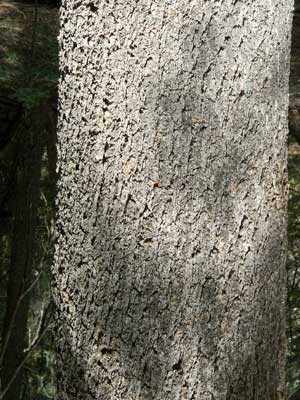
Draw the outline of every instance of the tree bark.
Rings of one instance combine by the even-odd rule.
[[[8,274],[6,310],[2,337],[1,360],[1,386],[0,395],[9,387],[4,396],[4,400],[19,400],[21,395],[23,386],[23,368],[16,374],[17,368],[25,356],[24,352],[27,345],[27,326],[30,296],[28,293],[24,296],[32,281],[32,271],[34,259],[35,241],[35,234],[37,222],[37,211],[38,207],[42,152],[42,139],[43,131],[39,124],[41,120],[40,113],[36,112],[29,116],[23,116],[18,128],[18,150],[14,194],[12,243],[11,248],[11,257]]]
[[[285,398],[284,360],[285,356],[286,151],[288,100],[288,81],[292,1],[287,0],[236,2],[226,0],[221,2],[185,0],[153,1],[142,0],[137,2],[64,2],[61,12],[60,55],[61,68],[59,134],[57,243],[54,268],[54,295],[57,306],[58,396],[60,400],[98,399],[113,400],[276,400]]]

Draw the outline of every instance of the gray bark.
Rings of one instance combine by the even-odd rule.
[[[286,152],[290,39],[292,1],[286,0],[234,2],[225,1],[183,0],[155,1],[140,0],[113,2],[65,1],[61,11],[60,56],[61,71],[58,158],[59,180],[58,189],[57,243],[54,268],[54,295],[57,306],[58,396],[60,400],[82,399],[125,400],[277,400],[285,397],[284,367],[285,341]]]

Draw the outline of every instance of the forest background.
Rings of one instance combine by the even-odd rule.
[[[34,4],[28,2],[16,3],[0,1],[0,214],[0,331],[1,338],[0,357],[0,373],[1,377],[0,400],[38,400],[55,399],[55,358],[52,331],[52,309],[50,283],[50,270],[53,252],[53,229],[55,217],[56,143],[58,64],[58,51],[57,38],[59,26],[58,17],[58,1],[46,1],[36,0]],[[300,400],[300,0],[296,0],[293,27],[292,56],[291,62],[289,122],[290,128],[289,149],[288,262],[288,283],[287,320],[288,354],[287,367],[289,391],[289,399]]]

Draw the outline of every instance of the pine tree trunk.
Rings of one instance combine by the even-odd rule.
[[[289,59],[292,2],[285,0],[243,2],[191,0],[147,1],[134,2],[65,2],[61,12],[60,57],[62,76],[60,85],[58,213],[56,259],[54,267],[54,294],[57,306],[57,339],[59,374],[59,400],[279,400],[285,397],[284,365],[285,338],[286,158]]]

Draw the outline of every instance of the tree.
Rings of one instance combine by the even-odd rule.
[[[59,399],[188,400],[272,400],[285,398],[284,363],[285,356],[286,154],[288,100],[288,80],[292,2],[287,0],[236,2],[181,1],[151,2],[143,0],[138,2],[65,2],[61,9],[60,59],[61,71],[59,132],[57,244],[54,267],[54,295],[56,306]]]

